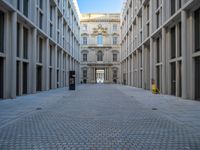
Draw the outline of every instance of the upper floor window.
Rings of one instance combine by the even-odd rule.
[[[175,0],[171,0],[171,15],[173,15],[175,13],[176,9],[176,1]]]
[[[39,0],[39,8],[42,9],[43,9],[43,0]]]
[[[200,10],[199,8],[196,12],[195,10],[195,52],[200,51]]]
[[[53,6],[50,6],[50,20],[53,21]]]
[[[84,69],[83,72],[83,78],[87,78],[87,69]]]
[[[83,61],[86,62],[87,62],[87,54],[83,54]]]
[[[156,8],[158,9],[160,5],[160,0],[156,0]]]
[[[97,54],[97,61],[103,61],[103,54],[100,50]]]
[[[87,45],[87,37],[83,37],[83,45]]]
[[[83,26],[83,31],[87,31],[87,25],[85,23]]]
[[[103,45],[103,38],[102,34],[98,34],[97,39],[97,41],[98,45]]]
[[[4,14],[1,10],[0,13],[0,52],[4,52]]]
[[[113,62],[117,62],[117,54],[113,54]]]
[[[117,45],[117,42],[118,38],[117,37],[113,37],[113,45]]]
[[[117,78],[118,71],[116,70],[118,69],[114,69],[113,72],[113,78]]]
[[[28,29],[24,27],[23,30],[23,57],[24,59],[28,59]]]
[[[117,24],[114,24],[113,27],[113,31],[117,31]]]
[[[28,0],[23,0],[23,13],[27,18],[28,16]]]

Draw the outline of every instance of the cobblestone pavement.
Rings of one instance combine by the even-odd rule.
[[[152,95],[149,91],[118,85],[81,85],[75,92],[71,92],[64,89],[60,89],[27,96],[20,97],[15,100],[10,100],[0,101],[0,150],[9,149],[25,150],[32,149],[59,149],[57,150],[70,149],[79,150],[86,149],[119,150],[123,149],[138,150],[200,150],[200,126],[198,126],[200,122],[200,103],[198,102],[179,99],[171,96],[157,95]]]

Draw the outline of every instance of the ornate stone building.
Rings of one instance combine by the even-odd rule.
[[[120,58],[121,60],[120,53],[120,14],[81,14],[81,42],[82,42],[81,46],[80,63],[81,61],[80,74],[80,81],[84,83],[120,83]]]
[[[122,82],[127,85],[147,89],[151,89],[151,81],[153,78],[156,82],[157,86],[163,94],[168,94],[189,99],[196,99],[200,100],[200,26],[200,0],[126,0],[124,4],[122,15],[121,28],[122,37],[121,43],[122,47],[121,51],[122,55]]]

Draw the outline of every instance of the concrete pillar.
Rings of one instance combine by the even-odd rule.
[[[154,62],[153,64],[154,61],[153,58],[154,60],[153,55],[154,57],[153,52],[153,40],[151,37],[150,42],[150,89],[152,89],[151,84],[151,80],[152,80],[154,75],[153,71],[154,69],[153,70],[154,66]]]
[[[54,83],[54,88],[57,88],[57,51],[58,49],[56,44],[54,54],[54,72],[53,70],[54,74],[54,81],[53,79]]]
[[[16,49],[17,51],[16,46],[16,44],[17,40],[16,42],[17,31],[16,27],[17,21],[17,13],[15,12],[11,14],[11,28],[10,28],[11,41],[9,49],[9,56],[10,62],[11,62],[9,67],[7,67],[11,69],[9,70],[10,74],[10,78],[11,77],[8,81],[9,83],[9,87],[8,91],[10,88],[10,97],[12,98],[16,98]]]
[[[49,58],[50,60],[49,55],[49,39],[45,39],[44,42],[45,40],[44,49],[43,57],[44,59],[44,70],[43,68],[44,72],[43,76],[44,82],[44,90],[49,90]]]
[[[187,15],[186,11],[182,11],[181,13],[182,27],[182,40],[181,38],[182,42],[182,97],[186,99],[187,97],[188,99],[187,80]]]
[[[30,76],[31,80],[31,93],[36,93],[36,58],[37,42],[37,32],[36,28],[33,28],[32,31],[32,41],[31,45],[32,43],[31,56],[31,60],[30,64],[31,72]]]
[[[145,61],[146,61],[145,57],[146,51],[145,52],[145,47],[143,44],[142,49],[142,70],[143,68],[142,75],[142,88],[145,89],[146,89],[146,78],[145,77],[147,73],[146,70],[146,66]]]
[[[166,44],[165,46],[166,42],[166,29],[164,28],[162,28],[162,93],[165,94],[166,94],[166,88],[167,90],[166,85],[167,87],[166,80],[166,58],[167,60],[166,53]]]
[[[139,54],[139,50],[136,50],[137,64],[137,87],[140,87],[140,63]]]
[[[64,53],[63,55],[63,50],[61,50],[61,63],[60,68],[61,72],[60,77],[60,86],[63,87],[64,85],[64,78],[63,73],[64,69],[63,62],[64,62],[63,57]]]

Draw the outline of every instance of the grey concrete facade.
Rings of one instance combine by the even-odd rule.
[[[199,28],[199,15],[200,5],[199,0],[130,0],[126,0],[123,7],[121,26],[121,32],[122,36],[121,43],[121,52],[122,56],[121,69],[122,83],[132,86],[151,90],[151,80],[155,79],[157,86],[163,94],[173,95],[189,99],[200,99],[199,95],[200,91],[199,72],[200,68],[199,61],[200,56],[199,49],[199,36],[200,32]]]
[[[104,83],[120,83],[121,78],[120,73],[121,68],[120,65],[120,55],[121,57],[120,50],[120,14],[96,14],[90,13],[92,14],[82,14],[81,17],[81,44],[80,63],[81,61],[80,74],[80,81],[84,83],[95,83],[99,82]]]
[[[79,16],[80,14],[77,3],[75,0],[21,0],[1,0],[0,3],[1,40],[0,55],[0,98],[14,98],[21,95],[35,93],[38,91],[42,91],[57,88],[68,86],[68,74],[69,70],[75,70],[78,77],[79,69],[80,31]],[[79,82],[77,77],[77,83]]]

